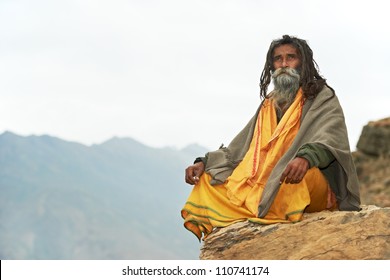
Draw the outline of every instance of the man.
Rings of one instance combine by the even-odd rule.
[[[305,40],[285,35],[281,38],[272,42],[267,54],[265,66],[260,79],[260,94],[263,101],[255,115],[227,147],[221,147],[216,151],[207,153],[205,157],[197,158],[194,163],[186,169],[185,179],[188,184],[195,185],[181,213],[186,228],[191,231],[200,239],[207,236],[216,227],[223,227],[236,222],[246,220],[263,224],[300,221],[304,212],[312,212],[326,210],[360,210],[359,186],[355,168],[351,155],[343,112],[334,91],[318,73],[318,67],[313,57],[313,53]],[[274,86],[274,90],[267,95],[267,89],[272,79]]]

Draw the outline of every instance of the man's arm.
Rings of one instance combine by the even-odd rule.
[[[335,160],[335,158],[331,152],[324,146],[320,144],[316,143],[309,143],[311,144],[306,144],[302,146],[299,150],[297,154],[297,157],[301,157],[306,159],[309,163],[309,168],[316,167],[320,168],[324,168],[326,167]]]
[[[327,148],[320,144],[312,143],[303,145],[299,150],[296,158],[289,162],[280,179],[280,183],[287,183],[296,184],[300,182],[306,174],[307,170],[313,167],[323,168],[328,166],[332,162],[336,159],[331,152]]]

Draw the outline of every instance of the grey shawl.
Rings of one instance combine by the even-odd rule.
[[[360,203],[359,184],[349,145],[347,130],[343,112],[338,99],[328,87],[326,87],[313,99],[307,99],[303,107],[300,129],[290,148],[281,158],[271,173],[264,190],[258,208],[258,217],[264,217],[267,213],[280,187],[279,180],[286,166],[291,160],[295,158],[298,151],[304,144],[313,143],[319,144],[325,147],[334,155],[335,159],[330,165],[325,168],[321,169],[337,198],[338,204],[340,210],[360,210]],[[254,129],[261,105],[256,113],[244,128],[232,141],[228,146],[206,154],[206,172],[210,174],[212,178],[210,183],[213,185],[224,183],[244,157],[249,148],[253,135]]]

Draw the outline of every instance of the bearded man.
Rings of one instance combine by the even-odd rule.
[[[272,41],[267,54],[265,66],[260,79],[260,94],[262,101],[255,115],[230,144],[195,160],[194,164],[186,169],[185,179],[188,184],[195,185],[181,213],[184,220],[184,226],[200,239],[210,234],[215,227],[223,227],[239,221],[248,220],[252,222],[263,224],[297,222],[301,220],[304,212],[312,212],[326,210],[339,210],[356,211],[360,210],[359,184],[351,154],[343,112],[334,91],[319,74],[318,66],[313,58],[313,53],[306,41],[295,37],[285,35],[280,39]],[[272,79],[274,86],[274,90],[267,95],[267,89]]]

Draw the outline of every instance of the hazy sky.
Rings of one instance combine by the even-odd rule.
[[[390,116],[390,95],[388,87],[390,56],[389,48],[390,38],[387,1],[372,0],[368,1],[325,1],[199,0],[195,1],[177,0],[152,1],[144,0],[0,0],[0,133],[6,130],[22,135],[46,134],[89,145],[103,142],[114,136],[133,138],[153,147],[172,146],[180,148],[195,142],[214,150],[222,143],[228,144],[253,115],[259,103],[259,78],[265,62],[265,55],[271,41],[285,34],[294,35],[307,40],[312,48],[321,73],[335,90],[344,109],[352,149],[354,149],[363,126],[369,121]]]

